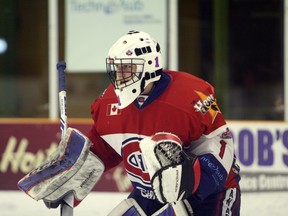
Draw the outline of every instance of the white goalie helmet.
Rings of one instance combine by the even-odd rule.
[[[109,78],[113,85],[118,99],[118,105],[121,110],[130,104],[143,92],[147,85],[160,79],[162,71],[162,57],[159,44],[147,33],[139,31],[129,31],[127,34],[118,39],[110,49],[108,54],[108,58],[106,58],[106,67]]]

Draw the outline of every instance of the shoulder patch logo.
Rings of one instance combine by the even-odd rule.
[[[212,123],[213,123],[215,118],[216,118],[217,114],[220,113],[220,110],[216,102],[216,98],[211,94],[208,96],[199,91],[195,91],[201,99],[202,100],[198,100],[194,106],[196,112],[201,112],[204,116],[204,114],[208,113],[211,115],[212,119]]]

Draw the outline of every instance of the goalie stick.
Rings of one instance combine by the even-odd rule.
[[[67,109],[66,88],[66,78],[65,74],[66,64],[64,61],[59,61],[57,64],[57,68],[59,80],[59,94],[58,92],[59,100],[60,121],[61,136],[64,137],[67,129]],[[74,198],[73,193],[69,193],[64,197],[60,207],[60,215],[63,216],[73,216]]]
[[[66,107],[67,109],[66,103],[67,105],[66,94],[66,79],[65,74],[66,64],[64,61],[60,61],[59,63],[58,61],[57,67],[59,82],[59,101],[60,121],[61,137],[63,138],[66,132],[67,128],[67,112]]]

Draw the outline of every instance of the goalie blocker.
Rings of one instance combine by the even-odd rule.
[[[140,141],[140,146],[150,177],[152,186],[157,199],[162,203],[173,203],[186,198],[197,190],[200,180],[200,164],[197,156],[191,153],[187,153],[182,149],[181,140],[175,135],[170,133],[163,132],[157,133],[151,137],[148,137]]]
[[[91,144],[88,138],[76,129],[68,128],[64,138],[61,141],[55,152],[45,161],[29,173],[18,182],[18,187],[31,197],[37,201],[43,199],[48,208],[57,208],[66,194],[73,192],[76,200],[76,204],[82,201],[90,192],[101,176],[104,170],[104,166],[101,160],[93,153],[89,149]]]

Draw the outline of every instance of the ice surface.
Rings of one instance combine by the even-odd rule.
[[[242,194],[242,201],[241,216],[288,216],[288,192],[270,192],[268,193],[246,193]],[[22,192],[14,191],[0,191],[0,216],[60,216],[60,209],[47,209],[42,201],[37,202]],[[115,206],[128,195],[125,193],[112,193],[94,192],[89,194],[87,198],[74,210],[74,216],[106,216],[110,211]]]

